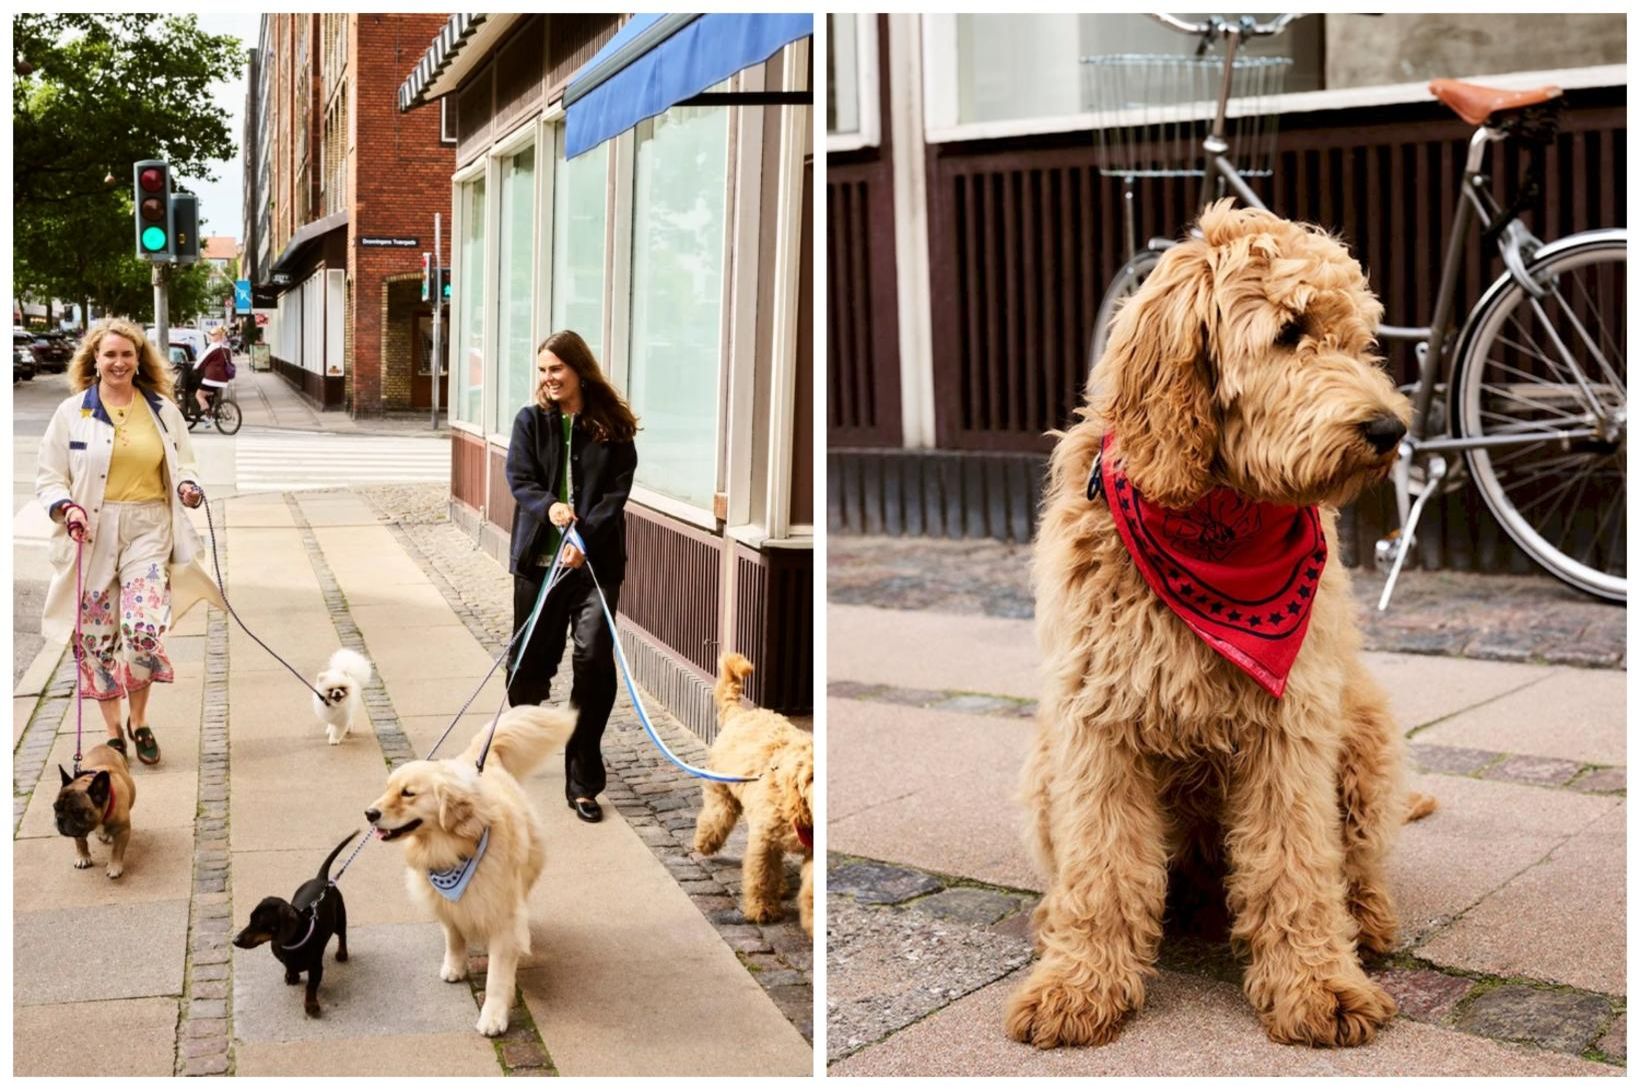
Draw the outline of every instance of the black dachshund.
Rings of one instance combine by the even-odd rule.
[[[301,972],[308,972],[304,1009],[309,1018],[321,1016],[317,993],[323,975],[322,960],[332,934],[338,937],[337,962],[347,962],[346,910],[340,889],[329,881],[329,868],[342,849],[358,835],[356,829],[332,850],[323,863],[316,877],[303,883],[289,902],[274,896],[264,898],[253,911],[249,923],[233,940],[235,946],[250,950],[264,943],[271,943],[274,955],[285,968],[285,983],[291,985],[299,984]]]

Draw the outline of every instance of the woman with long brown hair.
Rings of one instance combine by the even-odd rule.
[[[107,744],[124,754],[126,737],[136,745],[136,756],[145,764],[158,764],[161,752],[148,718],[149,686],[174,680],[164,640],[175,620],[203,595],[221,605],[219,594],[197,562],[201,542],[180,506],[197,507],[203,499],[186,424],[173,399],[173,372],[138,326],[120,319],[107,319],[89,329],[67,370],[72,393],[55,411],[41,443],[36,495],[58,527],[49,552],[54,569],[41,628],[48,638],[71,639],[79,614],[79,664],[81,692],[97,701],[108,735]],[[76,592],[75,542],[81,543],[83,592]],[[128,700],[129,712],[122,725],[122,699]]]
[[[514,632],[527,623],[566,527],[572,523],[586,546],[613,617],[626,563],[624,510],[638,461],[634,440],[637,423],[629,407],[604,376],[590,348],[578,334],[568,330],[553,333],[538,346],[533,403],[522,408],[515,419],[507,461],[507,479],[516,502],[511,541],[511,570],[514,576]],[[566,576],[549,594],[528,644],[515,652],[508,668],[508,694],[511,705],[545,703],[568,637],[574,640],[571,704],[578,709],[578,722],[565,754],[567,802],[583,821],[596,822],[602,818],[596,797],[606,786],[600,743],[618,689],[613,644],[584,555],[571,544],[563,547]]]

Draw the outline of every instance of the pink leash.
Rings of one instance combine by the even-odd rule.
[[[76,749],[73,760],[74,776],[78,777],[81,771],[83,719],[82,677],[83,656],[84,652],[81,628],[81,618],[83,606],[83,580],[82,559],[84,543],[82,536],[69,535],[76,541],[75,565],[76,573],[76,592],[74,638],[76,731]],[[70,508],[79,509],[84,517],[84,509],[71,503]],[[65,523],[67,514],[65,509]]]

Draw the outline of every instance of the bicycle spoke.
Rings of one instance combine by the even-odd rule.
[[[1607,329],[1603,314],[1606,308],[1595,303],[1579,279],[1579,287],[1587,306],[1588,312],[1592,314],[1601,334],[1600,343],[1610,348],[1612,357],[1623,361],[1622,338],[1612,336]],[[1626,393],[1626,382],[1623,377],[1614,375],[1613,379]]]
[[[1611,383],[1621,391],[1626,391],[1622,377],[1618,376],[1604,354],[1591,338],[1585,326],[1577,317],[1574,311],[1569,306],[1566,310],[1568,320],[1573,324],[1587,347],[1591,356],[1597,361]]]

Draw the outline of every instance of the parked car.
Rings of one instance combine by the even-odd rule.
[[[14,333],[13,370],[13,379],[14,385],[22,381],[32,380],[36,372],[31,336],[24,334],[20,337]]]

